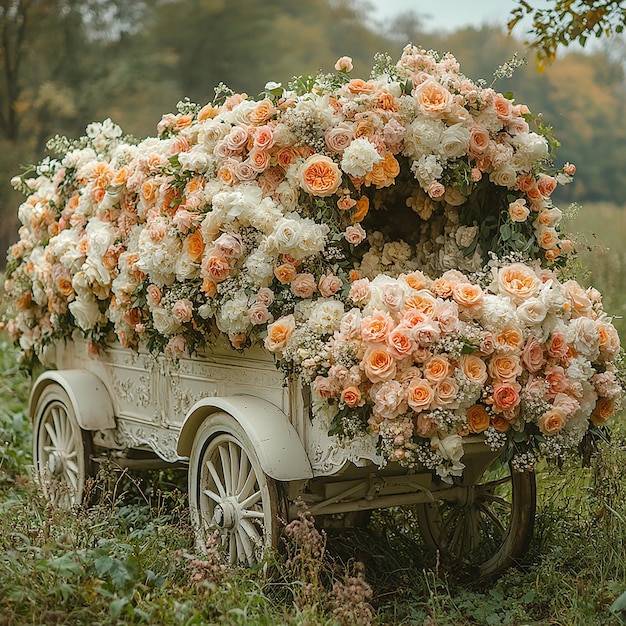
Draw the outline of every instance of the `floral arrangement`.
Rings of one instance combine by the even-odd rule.
[[[123,345],[177,356],[199,350],[222,332],[237,350],[262,342],[286,370],[312,386],[316,419],[326,420],[330,432],[346,443],[365,432],[376,434],[385,459],[430,468],[446,480],[462,473],[463,436],[482,432],[489,447],[506,450],[520,469],[533,465],[538,453],[560,458],[614,413],[622,395],[618,366],[621,343],[598,294],[567,277],[567,259],[574,246],[559,230],[562,213],[550,200],[556,186],[570,181],[576,170],[570,163],[557,170],[550,158],[556,141],[523,104],[463,75],[455,58],[408,45],[397,63],[380,55],[368,81],[353,77],[350,57],[338,60],[335,73],[294,79],[286,88],[270,82],[259,99],[218,89],[215,102],[202,107],[185,100],[158,124],[158,136],[134,142],[109,120],[88,125],[86,136],[76,142],[57,137],[49,143],[57,158],[48,158],[13,183],[28,196],[20,208],[20,240],[10,248],[6,287],[11,304],[6,326],[28,358],[42,357],[47,345],[79,334],[87,337],[94,354],[113,337]]]

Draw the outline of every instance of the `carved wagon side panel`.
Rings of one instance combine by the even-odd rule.
[[[208,397],[227,396],[243,394],[252,395],[269,401],[289,415],[288,390],[283,384],[283,376],[271,360],[256,358],[252,355],[226,354],[215,353],[204,355],[200,358],[187,358],[166,362],[166,376],[160,380],[160,384],[165,385],[163,393],[168,402],[164,425],[169,426],[180,427],[188,411],[198,400]]]

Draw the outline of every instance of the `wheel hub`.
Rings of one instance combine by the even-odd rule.
[[[236,526],[238,518],[238,509],[234,503],[228,500],[225,500],[215,506],[213,517],[214,523],[221,529],[228,530],[232,529]]]
[[[57,476],[62,473],[63,469],[63,457],[61,451],[56,450],[51,452],[48,458],[47,463],[47,467],[49,472],[51,476]]]

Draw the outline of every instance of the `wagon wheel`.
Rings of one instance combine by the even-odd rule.
[[[469,566],[471,572],[481,578],[487,578],[497,575],[516,563],[525,553],[530,542],[534,525],[536,502],[535,473],[513,471],[510,465],[498,462],[485,470],[477,481],[453,487],[447,496],[445,490],[435,502],[417,505],[418,520],[421,533],[427,548],[438,551],[445,560],[455,564]]]
[[[33,417],[33,461],[42,490],[49,500],[60,507],[69,508],[75,504],[81,503],[85,494],[85,485],[87,477],[93,474],[91,455],[92,442],[90,433],[80,428],[71,402],[67,394],[59,385],[51,384],[44,389],[38,400]]]
[[[192,520],[200,549],[205,549],[206,543],[214,531],[218,530],[225,557],[231,564],[242,563],[255,564],[261,560],[266,548],[278,546],[280,502],[278,483],[264,473],[252,444],[242,427],[227,413],[217,413],[212,415],[202,424],[195,437],[190,457],[188,487]]]

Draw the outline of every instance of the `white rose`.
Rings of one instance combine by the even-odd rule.
[[[449,435],[441,439],[436,436],[431,438],[431,446],[436,449],[439,454],[445,459],[451,461],[455,465],[459,464],[464,452],[462,440],[461,436],[454,434],[453,435]]]
[[[192,261],[187,254],[180,254],[176,260],[175,271],[177,280],[181,281],[195,279],[199,274],[200,270],[200,266]]]
[[[153,323],[156,330],[160,333],[166,336],[170,336],[178,332],[180,325],[169,311],[162,307],[154,307],[151,312],[152,312]]]
[[[530,297],[517,307],[517,316],[522,323],[528,326],[540,325],[545,319],[548,312],[547,306],[545,304],[541,299],[534,297]]]
[[[512,166],[505,166],[489,174],[490,181],[497,185],[511,189],[514,188],[517,182],[517,174],[515,170]]]
[[[87,295],[81,295],[68,305],[68,307],[78,326],[84,330],[90,330],[98,323],[102,315],[99,308],[98,303],[94,298]]]
[[[209,156],[203,149],[195,148],[193,150],[186,152],[182,152],[178,154],[178,160],[183,170],[187,170],[202,173],[207,171],[211,163]]]
[[[88,255],[91,256],[103,257],[111,244],[115,241],[115,231],[113,225],[109,222],[103,222],[96,218],[92,218],[87,225],[85,229],[88,240]]]
[[[439,147],[442,155],[447,160],[455,159],[466,153],[469,144],[470,134],[467,128],[460,124],[456,124],[445,129],[441,138],[441,142]]]

